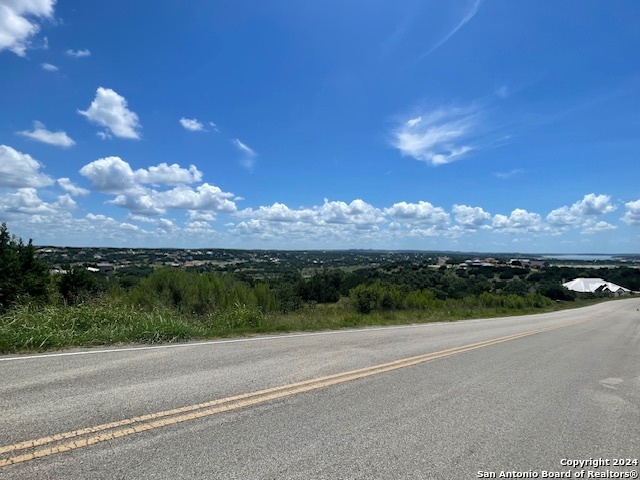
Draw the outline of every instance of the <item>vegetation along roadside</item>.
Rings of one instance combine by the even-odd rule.
[[[532,269],[509,265],[463,269],[455,265],[432,266],[424,262],[391,259],[381,263],[350,268],[319,269],[312,275],[304,275],[300,269],[289,269],[273,275],[249,275],[245,272],[206,272],[176,268],[141,268],[133,275],[131,269],[106,275],[75,264],[53,274],[53,266],[39,258],[31,241],[26,244],[9,233],[5,223],[0,228],[0,354],[41,351],[79,346],[95,346],[128,343],[160,343],[258,333],[332,329],[350,327],[443,321],[537,313],[588,304],[608,298],[599,294],[577,294],[562,287],[562,280],[590,274],[579,268],[551,267]],[[607,270],[610,282],[623,280],[632,290],[640,290],[640,269],[617,267]]]

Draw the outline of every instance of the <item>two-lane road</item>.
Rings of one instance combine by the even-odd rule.
[[[277,479],[286,478],[380,478],[453,479],[480,478],[480,472],[567,472],[562,459],[639,459],[640,449],[640,299],[629,299],[551,314],[435,324],[236,339],[165,346],[80,350],[41,355],[0,357],[0,479],[166,478]],[[639,471],[639,467],[600,467],[614,471]]]

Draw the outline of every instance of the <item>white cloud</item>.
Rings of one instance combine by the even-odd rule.
[[[494,173],[494,177],[495,176],[499,178],[505,180],[517,175],[524,173],[524,169],[513,169],[507,172],[500,172]]]
[[[191,221],[186,224],[184,231],[189,234],[193,234],[214,233],[214,231],[209,224],[205,221]]]
[[[232,141],[237,148],[248,155],[255,156],[256,154],[252,149],[243,143],[238,139],[235,139]]]
[[[92,188],[101,192],[117,194],[115,198],[108,203],[127,209],[136,214],[145,215],[156,215],[166,213],[167,209],[181,209],[195,211],[208,211],[230,213],[235,212],[234,194],[222,191],[219,187],[205,183],[195,188],[188,187],[184,184],[199,182],[202,178],[202,173],[193,165],[185,169],[176,164],[170,165],[164,163],[144,169],[133,170],[130,165],[119,157],[106,157],[87,164],[80,170],[80,174],[92,181]],[[176,187],[169,190],[159,190],[148,188],[143,184],[162,185],[170,185]]]
[[[232,143],[242,152],[243,156],[240,162],[246,169],[252,172],[255,165],[255,161],[257,154],[254,150],[236,138],[232,140]]]
[[[124,231],[135,232],[140,232],[141,230],[139,227],[129,223],[124,222],[119,224],[119,228]]]
[[[319,226],[334,225],[351,225],[358,229],[370,229],[385,222],[384,213],[378,209],[360,199],[354,200],[348,204],[342,201],[330,201],[325,199],[323,205],[307,208],[291,209],[286,204],[276,203],[270,206],[261,206],[257,210],[247,209],[238,212],[238,216],[249,217],[254,224],[243,222],[245,228],[249,225],[259,225],[254,222],[266,222],[290,224],[303,224]]]
[[[235,212],[237,208],[234,202],[231,200],[234,196],[232,193],[224,192],[218,187],[205,183],[193,189],[185,186],[179,186],[171,190],[160,192],[155,192],[155,196],[163,208],[174,209],[199,210],[209,210],[217,212],[230,213]]]
[[[474,0],[473,4],[472,4],[470,9],[466,12],[462,18],[455,26],[452,30],[451,30],[432,47],[426,52],[421,55],[415,62],[419,62],[425,58],[443,45],[451,38],[465,25],[476,15],[481,5],[482,0]]]
[[[491,220],[491,215],[479,207],[473,207],[465,205],[453,205],[452,211],[458,224],[465,229],[476,229],[487,225]]]
[[[57,182],[61,189],[67,193],[72,196],[81,196],[90,194],[89,190],[77,186],[68,178],[58,178]]]
[[[215,214],[210,212],[195,210],[188,210],[188,215],[189,219],[195,222],[199,221],[210,222],[215,220]]]
[[[173,221],[164,218],[160,218],[156,223],[157,228],[162,231],[165,232],[170,232],[176,230],[177,230],[177,226],[175,225]]]
[[[395,204],[390,208],[385,208],[384,212],[398,222],[408,222],[416,224],[427,224],[442,227],[450,223],[450,216],[442,207],[434,207],[430,202],[420,201],[417,203],[400,202]]]
[[[611,204],[611,197],[608,195],[597,195],[592,193],[584,196],[583,199],[575,203],[571,206],[564,206],[553,210],[547,216],[547,220],[551,226],[565,229],[571,227],[582,225],[591,217],[604,215],[612,212],[616,210],[615,206]]]
[[[158,199],[154,199],[151,192],[147,193],[141,194],[123,194],[117,195],[115,199],[108,201],[107,203],[123,208],[140,215],[157,215],[166,213],[166,209],[159,205]]]
[[[56,0],[6,0],[0,3],[0,51],[7,49],[20,56],[25,56],[27,50],[30,46],[30,38],[37,34],[40,29],[40,20],[52,18]]]
[[[59,69],[59,67],[49,63],[42,63],[41,66],[44,70],[52,72],[58,71]]]
[[[597,222],[593,220],[591,220],[584,225],[581,234],[593,234],[613,230],[617,228],[617,227],[606,222],[602,221]]]
[[[475,115],[472,111],[456,108],[442,109],[427,113],[404,122],[392,132],[392,145],[398,149],[403,156],[409,156],[417,160],[425,162],[433,166],[437,166],[450,163],[461,158],[475,148],[467,144],[472,135],[475,124]]]
[[[414,118],[407,121],[406,124],[409,127],[413,127],[417,125],[422,121],[422,117],[420,116],[415,118]]]
[[[572,205],[571,210],[585,216],[592,215],[603,215],[615,211],[616,207],[611,204],[611,197],[608,195],[596,195],[592,193],[591,194],[585,195],[582,200]]]
[[[129,164],[118,157],[113,156],[99,159],[84,166],[80,170],[80,174],[92,181],[92,188],[99,191],[107,193],[116,193],[130,190],[136,186],[134,178],[134,173]]]
[[[45,216],[49,215],[56,216],[66,211],[71,211],[77,207],[76,202],[67,194],[58,197],[57,201],[53,203],[47,203],[40,198],[35,188],[28,187],[26,188],[18,188],[16,192],[8,194],[0,198],[0,212],[7,214],[32,215],[40,215]]]
[[[78,113],[86,117],[92,122],[106,127],[110,133],[119,138],[139,139],[140,135],[138,131],[141,127],[136,113],[128,109],[126,99],[111,89],[100,87],[97,90],[95,98],[88,109],[84,111],[78,109]]]
[[[188,119],[183,117],[179,121],[182,126],[187,130],[192,131],[205,131],[205,129],[203,123],[202,123],[196,119]]]
[[[508,233],[517,233],[540,232],[544,231],[546,228],[540,215],[536,213],[529,212],[523,209],[514,209],[508,217],[499,213],[493,217],[492,227],[496,230]]]
[[[164,162],[156,166],[152,166],[147,169],[140,169],[135,171],[133,179],[137,182],[147,184],[156,184],[177,185],[194,183],[202,180],[202,172],[197,169],[194,165],[190,165],[188,169],[183,168],[176,164],[169,165]]]
[[[19,188],[24,187],[40,187],[50,185],[54,183],[53,179],[39,171],[42,166],[39,162],[29,155],[20,152],[6,145],[0,145],[0,186]]]
[[[383,212],[360,199],[353,200],[350,204],[340,201],[329,201],[325,199],[324,204],[318,209],[321,219],[326,223],[347,224],[351,224],[355,225],[359,228],[370,228],[385,221]]]
[[[290,209],[287,205],[277,202],[270,206],[261,206],[256,210],[250,209],[246,209],[240,212],[239,215],[272,222],[300,222],[319,224],[317,210],[302,208],[296,210]]]
[[[58,197],[58,199],[56,203],[56,205],[64,210],[72,210],[76,208],[77,208],[77,203],[73,199],[70,194],[66,194]]]
[[[46,129],[45,125],[41,122],[35,120],[33,131],[27,131],[27,130],[18,132],[18,134],[37,141],[51,145],[63,147],[70,147],[75,145],[75,141],[68,136],[64,131],[53,132]]]
[[[77,50],[69,49],[65,52],[67,56],[77,58],[87,57],[91,56],[91,52],[87,49]]]
[[[96,160],[84,166],[80,171],[81,175],[92,180],[92,188],[102,192],[111,193],[122,193],[132,191],[142,192],[141,184],[162,184],[174,186],[198,182],[202,179],[202,173],[193,164],[187,169],[181,167],[177,164],[168,165],[164,163],[144,169],[133,170],[130,165],[119,157],[112,156]]]
[[[45,214],[52,213],[54,209],[37,196],[37,192],[35,188],[20,188],[14,193],[5,195],[0,203],[3,211],[14,213],[31,214]]]
[[[626,203],[625,202],[626,211],[622,219],[627,224],[636,226],[640,226],[640,199]]]

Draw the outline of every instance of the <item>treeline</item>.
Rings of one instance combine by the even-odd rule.
[[[395,261],[380,265],[347,270],[342,269],[322,270],[308,278],[303,277],[300,270],[288,269],[275,276],[263,277],[246,272],[229,273],[199,272],[173,268],[153,270],[149,267],[125,267],[108,277],[79,267],[70,268],[65,274],[49,275],[49,266],[37,258],[31,240],[25,245],[22,240],[9,234],[6,224],[0,226],[0,311],[5,312],[13,306],[22,304],[75,306],[101,298],[141,311],[170,311],[183,316],[199,318],[227,315],[228,325],[257,325],[265,315],[287,314],[320,304],[338,304],[359,314],[405,310],[430,310],[448,308],[454,305],[466,308],[494,308],[507,310],[546,307],[553,301],[569,301],[595,295],[579,295],[562,287],[562,282],[581,276],[599,276],[633,290],[640,290],[640,270],[623,267],[596,270],[564,267],[549,267],[539,271],[501,266],[461,269],[443,266],[435,269],[426,262]]]

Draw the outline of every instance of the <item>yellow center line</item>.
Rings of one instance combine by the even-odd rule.
[[[404,368],[426,362],[533,335],[583,323],[592,319],[592,318],[562,325],[537,329],[431,353],[414,356],[372,366],[266,389],[145,415],[53,435],[0,447],[0,454],[36,447],[63,440],[75,439],[66,443],[0,460],[0,467],[6,466],[77,449],[98,443],[166,426],[197,419],[311,391]],[[87,436],[99,432],[106,432],[97,435]]]

